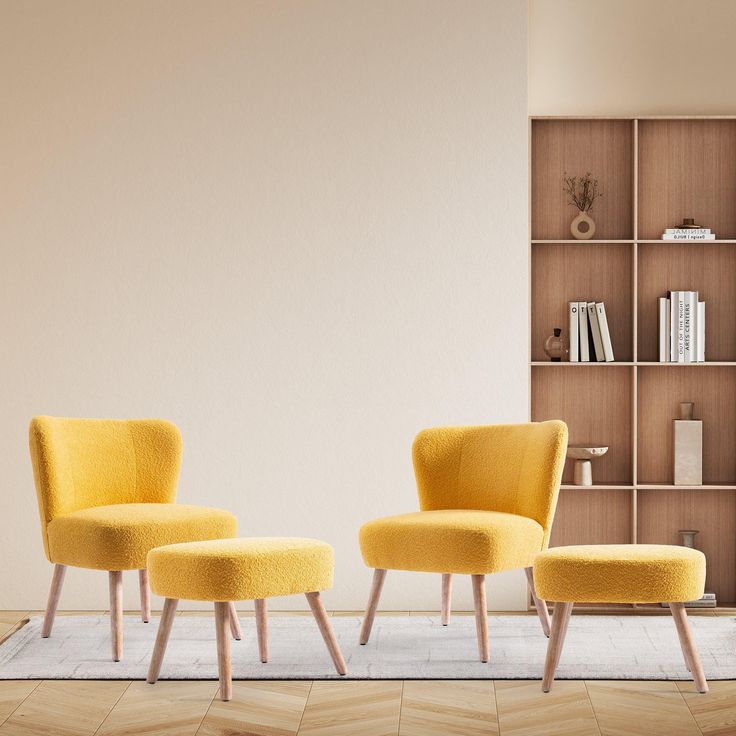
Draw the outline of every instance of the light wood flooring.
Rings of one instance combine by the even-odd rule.
[[[736,681],[713,681],[709,695],[697,694],[691,682],[556,681],[550,694],[541,693],[540,681],[234,681],[232,702],[224,703],[217,698],[218,684],[214,681],[161,681],[152,687],[141,681],[50,681],[0,681],[0,736],[487,736],[736,736]],[[32,612],[0,612],[0,639],[12,633]]]

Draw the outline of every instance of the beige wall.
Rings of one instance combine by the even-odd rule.
[[[180,500],[233,509],[245,535],[312,535],[333,542],[337,552],[336,588],[327,597],[328,608],[356,609],[364,604],[370,579],[357,549],[357,529],[370,517],[417,508],[409,449],[416,430],[427,425],[525,420],[527,412],[526,4],[495,0],[377,0],[288,2],[103,0],[0,0],[0,225],[1,445],[3,449],[0,609],[43,607],[50,573],[42,552],[26,438],[27,420],[36,413],[85,416],[163,416],[178,422],[186,441]],[[437,608],[440,576],[395,575],[386,582],[385,608]],[[61,607],[104,608],[107,581],[98,573],[74,571],[68,576]],[[488,592],[498,608],[524,605],[521,575],[496,576]],[[469,582],[457,586],[457,606],[471,607]],[[134,575],[126,576],[126,596],[131,607],[137,599]]]
[[[530,0],[529,114],[597,114],[601,115],[672,114],[736,114],[736,86],[734,82],[734,39],[736,35],[736,2],[728,0]]]

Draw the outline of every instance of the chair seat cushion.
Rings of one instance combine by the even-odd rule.
[[[437,510],[419,512],[381,518],[366,523],[360,530],[360,545],[365,564],[374,568],[447,573],[484,574],[530,566],[535,555],[542,547],[544,531],[541,525],[532,519],[508,513],[472,510]]]
[[[703,595],[706,569],[705,557],[702,552],[684,547],[665,545],[625,544],[558,547],[541,552],[534,560],[534,581],[537,594],[543,599],[551,601],[574,602],[639,603],[684,602],[698,599]]]
[[[147,560],[151,589],[157,594],[168,598],[207,601],[229,601],[252,600],[292,594],[323,591],[332,587],[334,560],[334,552],[330,545],[319,540],[304,538],[242,538],[178,544],[158,548],[151,551]]]
[[[146,556],[152,548],[173,543],[234,537],[237,533],[237,520],[230,512],[214,508],[166,503],[133,503],[92,507],[54,518],[47,526],[51,562],[79,567],[108,570],[142,569],[146,567]]]

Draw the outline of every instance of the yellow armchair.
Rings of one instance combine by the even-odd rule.
[[[109,571],[113,660],[118,661],[122,655],[122,570],[139,570],[142,619],[147,622],[150,615],[150,595],[146,570],[146,556],[151,549],[173,543],[227,538],[237,536],[237,519],[225,510],[175,504],[182,452],[181,434],[176,426],[163,420],[109,420],[44,417],[34,417],[30,424],[29,441],[45,552],[48,560],[55,565],[42,633],[43,638],[50,635],[67,566]],[[232,619],[233,633],[237,631],[237,619]]]
[[[449,427],[424,430],[416,437],[413,447],[413,459],[421,511],[382,518],[367,522],[360,530],[360,547],[365,564],[374,569],[373,583],[360,637],[361,644],[367,644],[387,569],[442,573],[442,624],[449,623],[452,573],[468,574],[472,577],[480,659],[488,661],[488,637],[485,575],[506,570],[524,568],[545,635],[549,636],[549,617],[545,601],[537,598],[534,589],[532,567],[534,556],[548,545],[567,448],[567,426],[559,420],[537,423],[471,427]]]

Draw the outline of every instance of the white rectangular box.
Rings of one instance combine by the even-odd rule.
[[[702,420],[674,420],[674,485],[702,485]]]

